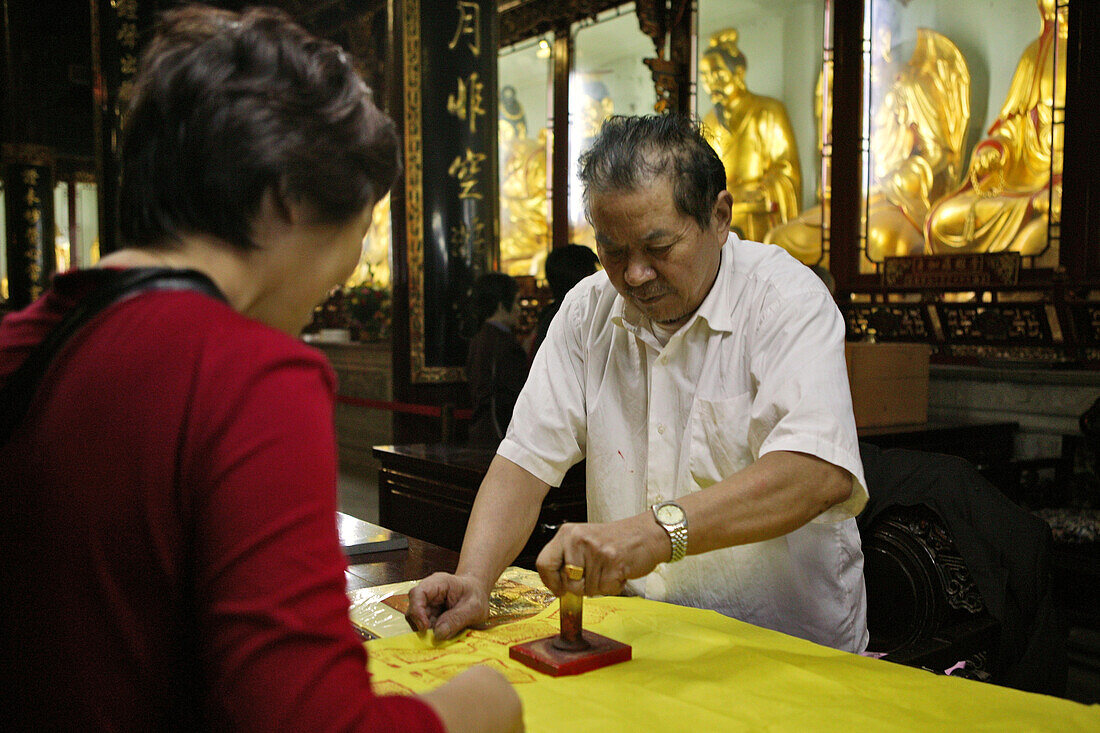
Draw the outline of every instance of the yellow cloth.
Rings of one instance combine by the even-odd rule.
[[[579,675],[551,678],[508,658],[509,646],[558,632],[557,604],[532,618],[482,632],[470,631],[456,640],[436,645],[414,634],[372,641],[367,644],[374,688],[379,694],[421,692],[436,686],[476,663],[484,663],[500,671],[514,684],[522,700],[527,731],[708,731],[766,730],[770,731],[1013,730],[1100,731],[1100,707],[944,676],[838,651],[732,619],[716,613],[634,598],[586,598],[584,628],[632,645],[633,660]]]

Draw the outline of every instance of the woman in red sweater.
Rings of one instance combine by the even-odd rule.
[[[97,269],[60,274],[44,297],[0,323],[0,383],[5,382],[57,323],[113,279],[142,267],[198,272],[210,292],[153,288],[111,304],[79,329],[46,368],[27,411],[0,450],[0,616],[3,687],[19,729],[491,730],[522,728],[519,698],[501,675],[477,668],[420,697],[378,696],[371,691],[365,653],[348,620],[342,556],[336,532],[336,455],[333,424],[334,375],[322,356],[294,338],[325,294],[352,273],[374,206],[398,174],[398,142],[392,122],[378,111],[342,50],[310,36],[281,13],[257,9],[238,14],[193,6],[168,13],[143,56],[122,147],[121,230],[127,247],[104,258]]]

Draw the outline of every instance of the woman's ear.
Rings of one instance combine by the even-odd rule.
[[[298,203],[288,194],[284,180],[280,179],[277,185],[269,186],[265,191],[261,203],[262,214],[276,217],[289,226],[303,221],[303,213],[302,206]]]

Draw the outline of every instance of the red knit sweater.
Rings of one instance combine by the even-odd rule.
[[[344,568],[335,525],[336,455],[332,411],[335,377],[321,354],[209,297],[191,292],[148,292],[110,307],[78,333],[50,368],[24,422],[0,452],[0,651],[4,669],[0,682],[15,718],[30,728],[92,729],[211,728],[320,731],[335,730],[442,731],[438,717],[418,698],[373,695],[365,666],[367,657],[348,620]],[[61,275],[43,299],[0,323],[0,381],[15,369],[29,351],[101,274],[94,270]]]

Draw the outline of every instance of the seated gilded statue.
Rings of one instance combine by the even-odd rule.
[[[933,253],[959,253],[1013,251],[1032,257],[1047,251],[1050,214],[1060,215],[1063,148],[1062,127],[1052,125],[1052,109],[1064,105],[1067,20],[1064,7],[1057,11],[1054,0],[1038,0],[1043,25],[1039,37],[1026,48],[1017,66],[999,115],[973,151],[963,185],[935,204],[924,227],[928,246]]]
[[[550,247],[545,130],[540,130],[537,141],[529,138],[525,113],[513,87],[505,86],[501,91],[499,112],[500,244],[501,270],[510,275],[538,275]]]
[[[882,100],[873,118],[871,182],[867,215],[867,258],[880,263],[885,256],[920,254],[924,249],[923,224],[932,201],[957,184],[969,114],[970,77],[964,59],[956,46],[941,33],[921,28],[913,50],[900,65],[893,60],[905,44],[890,48],[891,33],[883,28],[876,37],[876,63],[872,71],[872,83],[879,92],[871,95]],[[821,248],[822,209],[820,204],[805,210],[788,223],[770,230],[764,241],[781,246],[805,264],[828,264],[828,256]],[[822,75],[815,93],[816,120],[822,120]],[[828,200],[828,184],[826,180],[824,197],[819,183],[818,198]],[[819,121],[818,149],[822,139]]]
[[[373,207],[371,223],[363,240],[361,257],[353,273],[346,284],[351,286],[369,282],[381,287],[388,287],[391,277],[390,257],[391,253],[391,217],[390,194],[388,193]]]
[[[881,262],[885,256],[921,255],[925,249],[924,223],[932,203],[958,185],[969,118],[970,74],[964,57],[953,42],[934,30],[919,28],[915,46],[906,63],[897,70],[889,69],[881,104],[874,114],[871,150],[872,173],[867,215],[867,258],[874,262]]]
[[[800,209],[801,175],[795,139],[785,107],[779,100],[750,93],[745,84],[746,61],[737,44],[738,32],[734,29],[726,29],[713,34],[700,62],[700,78],[715,107],[703,117],[703,124],[710,136],[712,144],[725,166],[728,189],[734,198],[732,225],[745,239],[760,241],[771,228],[794,217]]]

